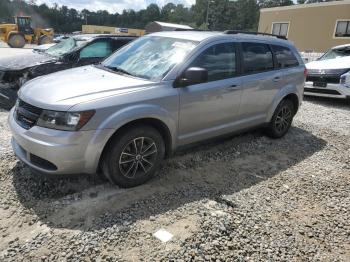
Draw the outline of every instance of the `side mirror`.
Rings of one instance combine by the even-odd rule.
[[[208,72],[206,69],[198,67],[191,67],[186,70],[178,80],[176,86],[177,87],[182,87],[196,84],[203,83],[208,81]]]

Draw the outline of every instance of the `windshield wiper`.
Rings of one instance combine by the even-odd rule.
[[[120,72],[120,73],[132,76],[134,76],[134,75],[127,71],[119,67],[104,66],[107,68],[116,72]]]

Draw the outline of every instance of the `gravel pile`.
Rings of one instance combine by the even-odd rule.
[[[121,189],[85,176],[58,178],[49,178],[34,174],[16,160],[9,148],[10,132],[4,122],[8,113],[0,111],[0,235],[0,261],[66,261],[148,261],[152,260],[175,261],[237,261],[279,260],[350,261],[350,104],[336,100],[318,99],[308,99],[303,105],[289,134],[285,138],[278,140],[268,139],[260,130],[237,136],[220,140],[184,150],[165,162],[155,178],[146,185],[131,189]],[[164,243],[154,237],[153,233],[162,228],[174,235],[171,241]]]

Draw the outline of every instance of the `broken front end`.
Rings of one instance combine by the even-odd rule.
[[[27,81],[31,78],[30,73],[28,69],[22,70],[1,70],[0,68],[0,107],[8,110],[12,108],[15,104],[17,97],[17,93],[20,87]]]

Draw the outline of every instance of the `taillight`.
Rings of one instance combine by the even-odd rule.
[[[304,76],[307,77],[308,73],[308,71],[306,67],[304,70]]]

